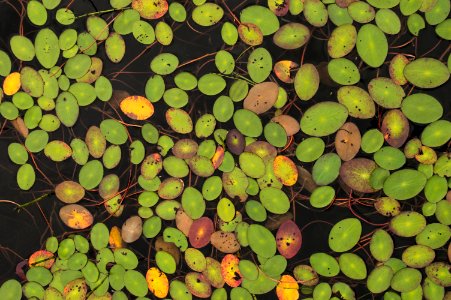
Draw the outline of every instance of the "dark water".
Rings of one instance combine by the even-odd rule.
[[[58,236],[69,230],[59,222],[58,211],[62,204],[51,194],[37,205],[27,207],[33,218],[24,211],[18,213],[11,204],[0,204],[0,244],[2,248],[0,255],[0,282],[15,276],[14,271],[16,264],[36,250],[42,248],[46,238],[51,235],[47,223],[51,223],[53,234]],[[219,26],[212,29],[194,28],[203,31],[202,35],[193,32],[188,26],[176,24],[175,39],[170,47],[154,46],[126,70],[137,74],[122,74],[113,83],[114,89],[127,91],[131,94],[144,95],[144,86],[150,74],[149,64],[153,56],[163,51],[177,55],[182,63],[208,53],[223,49]],[[21,139],[7,123],[5,130],[0,137],[0,198],[24,203],[51,191],[50,186],[40,178],[30,192],[23,192],[18,189],[15,178],[18,167],[9,160],[6,149],[11,142]],[[308,263],[309,255],[315,252],[330,252],[327,242],[330,225],[321,222],[317,222],[303,230],[303,245],[298,255],[289,261],[288,272],[299,262]],[[326,211],[312,210],[297,204],[296,209],[296,221],[301,228],[313,221],[323,221],[333,223],[353,215],[348,209],[335,207]],[[67,142],[74,137],[83,138],[87,128],[92,125],[98,125],[105,116],[91,108],[81,108],[79,121],[71,132],[65,128],[51,135],[51,139],[65,138]],[[78,179],[78,169],[70,161],[57,165],[47,160],[42,153],[35,156],[42,169],[54,184],[68,178]],[[10,7],[0,1],[0,49],[9,49],[9,38],[18,32],[19,19]],[[120,64],[113,64],[105,57],[103,46],[99,48],[97,55],[104,61],[104,74],[110,78],[112,72],[118,71],[142,51],[143,47],[129,35],[126,39],[127,48],[126,56]],[[305,53],[304,63],[318,64],[328,60],[324,41],[312,38]],[[423,30],[418,40],[417,54],[412,45],[402,48],[403,52],[420,56],[434,46],[438,41],[432,28]],[[190,98],[190,104],[194,99],[193,121],[210,109],[216,97],[208,97],[195,92]],[[71,7],[76,15],[108,8],[107,1],[76,0]],[[293,51],[284,51],[267,42],[263,45],[271,52],[274,62],[284,58],[299,62],[303,48]],[[446,113],[445,118],[450,118],[450,83],[428,92],[441,101]],[[336,88],[321,84],[320,89],[312,102],[298,104],[304,110],[317,101],[332,100],[336,99]],[[214,63],[210,62],[199,71],[199,66],[212,57],[196,62],[181,69],[199,75],[215,70]],[[108,225],[121,225],[126,217],[137,213],[137,205],[130,199],[122,217],[108,220]],[[153,124],[168,127],[161,115],[166,108],[161,100],[156,106],[156,114],[150,119]],[[375,223],[383,223],[388,220],[370,213],[372,212],[355,206],[355,211]],[[119,175],[126,171],[121,178],[122,182],[121,187],[126,185],[128,178],[127,162],[123,162],[115,170],[104,173],[114,172]],[[147,241],[141,240],[130,246],[136,251],[146,258],[148,249]],[[359,85],[365,87],[370,79],[376,76],[376,70],[366,69],[361,72],[362,78]],[[358,124],[362,134],[369,128],[377,126],[377,120],[369,121],[353,120]],[[364,287],[364,282],[352,286],[362,300],[370,298]],[[242,7],[259,2],[265,5],[267,1],[226,1],[232,9],[238,5]],[[99,222],[107,217],[101,206],[89,208]],[[410,39],[411,35],[407,33],[400,37],[390,37],[389,43],[399,45]],[[449,42],[443,42],[427,56],[438,57],[445,50]],[[396,239],[394,245],[399,246],[412,243],[413,239]],[[54,21],[49,21],[47,25],[60,33],[63,28]],[[26,24],[26,32],[34,38],[36,28]],[[302,17],[287,16],[286,20],[301,22],[307,24]],[[246,48],[235,47],[232,51],[235,57]],[[85,29],[82,20],[75,24],[79,32]],[[140,137],[139,130],[130,129],[131,136]],[[364,223],[364,235],[374,229]],[[412,131],[413,136],[421,132],[421,127],[415,127]],[[366,252],[359,251],[362,257],[370,264]],[[276,296],[272,294],[265,297],[260,295],[259,299],[272,299]],[[380,76],[388,76],[386,68],[382,68]],[[304,136],[300,133],[294,138],[298,143]],[[346,197],[345,193],[337,187],[339,197]],[[143,271],[147,263],[143,258],[140,267]],[[169,88],[173,81],[169,78],[165,80]],[[96,102],[99,108],[106,109],[103,103]],[[181,266],[180,275],[188,269]],[[343,276],[334,280],[348,281]],[[329,33],[332,27],[325,27],[324,31]],[[221,124],[223,128],[230,128],[230,124]],[[166,22],[171,23],[170,17],[166,15]],[[91,198],[99,200],[97,196],[92,193]],[[291,114],[300,116],[294,109]],[[148,148],[148,154],[156,149]],[[357,55],[354,50],[351,59]],[[294,95],[290,91],[289,100]],[[243,208],[237,203],[237,209]],[[317,29],[315,35],[320,36]],[[312,167],[307,163],[306,168]]]

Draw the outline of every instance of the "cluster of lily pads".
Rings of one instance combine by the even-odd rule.
[[[451,37],[450,0],[271,0],[230,8],[226,1],[109,0],[110,9],[78,15],[62,0],[17,1],[24,21],[41,28],[25,36],[22,23],[18,34],[10,38],[9,49],[0,50],[0,74],[3,84],[0,93],[0,115],[16,129],[19,139],[8,146],[9,159],[18,166],[16,183],[24,192],[33,189],[38,176],[47,182],[61,205],[58,217],[70,229],[90,232],[48,237],[45,248],[34,253],[18,269],[19,281],[11,278],[0,286],[1,299],[120,299],[154,297],[181,300],[196,298],[225,299],[254,299],[273,290],[279,299],[370,299],[374,293],[386,299],[451,299],[446,289],[451,286],[451,192],[450,115],[441,102],[426,91],[449,83],[451,66],[449,45],[439,57],[399,52],[416,40],[426,26],[435,26],[435,33],[447,46]],[[303,240],[296,205],[319,211],[339,206],[355,215],[332,224],[328,238],[330,252],[316,252],[300,262]],[[216,52],[182,63],[176,55],[163,49],[175,42],[177,24],[187,24],[194,35],[219,27],[223,43]],[[127,35],[146,46],[143,53],[157,44],[164,50],[147,61],[144,56],[137,56],[136,61],[150,66],[145,88],[140,95],[114,88],[115,80],[135,61],[125,62]],[[49,178],[40,167],[41,161],[73,163],[75,169],[73,178]],[[330,60],[314,65],[304,54],[312,38],[322,40]],[[83,136],[75,136],[71,130],[80,125],[84,108],[93,108],[104,120],[86,129]],[[216,70],[191,72],[188,67],[212,56]],[[129,216],[120,227],[107,227],[101,217],[120,218],[126,210]],[[361,206],[386,219],[386,223],[372,223],[366,215],[355,211]],[[104,58],[124,68],[114,74],[103,74]],[[148,243],[149,255],[136,254],[132,244],[143,240]],[[414,36],[406,45],[388,44],[392,36]],[[397,252],[394,236],[410,239],[410,244]],[[358,120],[374,120],[377,125],[360,132]],[[335,93],[323,98],[317,95],[322,86],[329,86]],[[364,69],[378,69],[374,78],[363,79]],[[92,203],[105,209],[103,214],[92,215]],[[54,17],[63,29],[58,31],[48,25]],[[153,121],[160,112],[168,126]],[[358,285],[366,286],[366,294],[357,294]],[[71,27],[83,21],[85,32]],[[365,224],[374,229],[362,235]],[[203,112],[201,102],[211,102]],[[292,61],[293,53],[301,60]],[[348,196],[339,198],[340,191]]]

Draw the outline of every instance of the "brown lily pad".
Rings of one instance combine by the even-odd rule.
[[[289,115],[278,115],[280,116],[273,117],[270,121],[278,123],[285,129],[287,136],[292,136],[299,132],[300,128],[300,125],[298,120]]]
[[[255,85],[251,88],[247,96],[244,100],[243,105],[244,109],[247,109],[256,113],[257,114],[261,114],[267,111],[272,108],[277,99],[279,91],[279,88],[277,84],[273,82],[263,82]]]
[[[182,208],[179,208],[177,211],[175,219],[176,223],[176,227],[186,236],[188,236],[189,235],[189,231],[193,223],[193,219],[190,217],[188,215]]]
[[[361,141],[361,136],[360,132],[358,128],[355,124],[351,122],[347,122],[338,130],[335,139],[335,147],[337,153],[343,161],[348,161],[352,159],[356,156],[360,149]]]
[[[217,249],[223,253],[234,253],[240,250],[240,245],[238,241],[234,232],[215,231],[211,236],[211,244]]]

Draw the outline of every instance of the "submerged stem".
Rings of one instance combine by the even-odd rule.
[[[127,6],[129,7],[119,8],[114,8],[106,10],[99,11],[88,13],[78,16],[75,17],[75,19],[83,18],[84,17],[96,15],[112,12],[116,11],[120,11],[125,10],[131,8],[131,7]]]

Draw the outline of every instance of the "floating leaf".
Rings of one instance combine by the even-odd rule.
[[[294,81],[294,85],[296,93],[300,99],[306,101],[311,99],[315,95],[318,90],[320,80],[318,71],[314,65],[310,64],[303,64],[299,69],[295,77]]]
[[[361,223],[358,219],[354,218],[348,218],[340,221],[334,225],[330,232],[329,237],[329,246],[333,251],[338,252],[343,252],[347,251],[351,249],[356,245],[360,238],[362,227]]]
[[[84,229],[92,225],[93,221],[93,217],[91,213],[84,207],[77,204],[70,204],[60,208],[59,215],[64,224],[73,229]]]
[[[192,12],[192,17],[195,23],[199,25],[204,27],[211,26],[219,22],[222,18],[224,14],[223,8],[214,3],[205,3],[197,7],[196,6]]]
[[[122,112],[132,119],[137,120],[145,120],[151,117],[154,112],[154,108],[151,102],[147,99],[141,96],[129,96],[121,101],[120,106]]]
[[[345,106],[334,102],[325,101],[314,105],[307,110],[302,117],[300,122],[301,130],[305,133],[314,136],[326,136],[331,134],[335,132],[343,125],[345,121],[348,116],[348,112]]]
[[[35,56],[35,48],[32,43],[31,40],[24,36],[19,35],[15,35],[10,39],[10,43],[11,49],[13,53],[19,60],[26,61],[32,61]]]
[[[357,51],[359,55],[365,63],[374,68],[381,66],[385,60],[388,52],[388,43],[386,38],[384,34],[376,25],[370,24],[364,24],[359,30],[357,36],[357,41],[356,45]]]
[[[418,171],[411,169],[403,169],[393,173],[385,180],[383,188],[385,194],[388,196],[398,200],[406,200],[414,197],[420,193],[423,189],[426,183],[426,178],[424,174]]]
[[[256,224],[251,224],[248,229],[248,234],[249,246],[252,250],[256,254],[263,257],[268,258],[272,257],[276,252],[276,242],[274,237],[270,231],[262,225]]]
[[[309,40],[310,36],[310,32],[308,28],[303,24],[297,23],[292,22],[284,25],[277,30],[273,37],[274,44],[275,44],[281,48],[287,50],[291,50],[296,49],[301,47]]]
[[[240,22],[245,23],[249,23],[257,25],[261,31],[264,36],[272,34],[276,32],[279,28],[279,22],[277,17],[266,7],[258,5],[253,5],[247,7],[241,11],[240,18]]]
[[[146,275],[146,279],[149,290],[157,297],[160,298],[164,298],[167,296],[169,289],[169,283],[165,273],[161,272],[158,268],[154,267],[152,267],[147,271]]]
[[[142,18],[147,19],[158,19],[165,15],[169,8],[168,4],[166,0],[161,0],[157,2],[150,2],[142,0],[133,0],[132,3],[132,8],[138,12]]]

